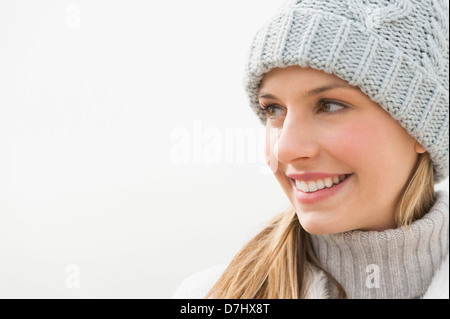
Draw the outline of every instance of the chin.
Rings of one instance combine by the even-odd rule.
[[[344,232],[350,230],[347,226],[341,225],[332,219],[320,216],[318,216],[317,212],[312,212],[306,213],[302,212],[299,214],[298,212],[298,218],[303,229],[307,232],[314,235],[334,234]]]

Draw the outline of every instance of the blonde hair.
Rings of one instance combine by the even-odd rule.
[[[342,287],[332,276],[322,269],[315,257],[307,232],[302,228],[294,208],[290,206],[287,210],[271,220],[264,229],[253,238],[238,252],[220,278],[206,296],[206,298],[243,299],[304,299],[307,295],[307,278],[310,269],[314,267],[323,271],[330,281],[337,288],[337,298],[347,298],[346,292]],[[422,217],[431,207],[435,200],[433,166],[427,152],[419,156],[416,167],[405,188],[396,210],[395,216],[398,227],[407,226],[417,219]]]

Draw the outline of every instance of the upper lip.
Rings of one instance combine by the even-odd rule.
[[[306,181],[313,181],[321,179],[337,177],[344,175],[350,175],[352,174],[344,173],[303,173],[301,174],[292,174],[286,175],[290,178],[296,180],[308,182]]]

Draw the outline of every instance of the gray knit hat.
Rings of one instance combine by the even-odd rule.
[[[288,0],[274,17],[258,31],[250,48],[244,83],[252,107],[263,123],[266,121],[265,114],[258,105],[258,92],[263,76],[273,68],[294,65],[314,68],[337,76],[358,87],[374,101],[378,103],[412,135],[429,153],[434,164],[435,182],[440,182],[448,176],[449,162],[449,45],[448,8],[443,0]]]

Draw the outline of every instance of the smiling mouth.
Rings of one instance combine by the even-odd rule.
[[[337,176],[324,178],[315,180],[305,181],[296,180],[291,178],[291,182],[296,188],[298,190],[304,193],[313,193],[319,191],[323,189],[332,188],[338,185],[353,174],[344,174]]]

